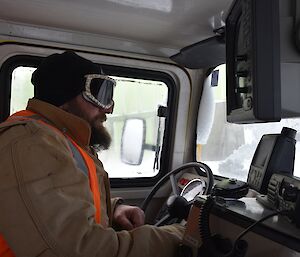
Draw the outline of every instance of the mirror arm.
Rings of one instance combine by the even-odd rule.
[[[156,146],[155,145],[147,144],[146,143],[143,145],[143,149],[146,150],[155,151],[156,150]]]
[[[153,151],[155,151],[155,156],[153,166],[153,170],[158,169],[159,169],[159,155],[161,148],[161,119],[167,117],[167,113],[168,111],[167,107],[163,106],[160,105],[158,108],[157,115],[159,120],[158,121],[157,138],[156,143],[156,147],[155,145]]]

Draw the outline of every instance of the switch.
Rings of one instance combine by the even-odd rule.
[[[237,71],[236,74],[237,77],[248,77],[249,73],[249,72],[245,70],[246,71]]]
[[[236,89],[236,93],[245,94],[249,93],[250,92],[249,87],[239,87],[237,88]]]
[[[247,54],[243,54],[245,55],[239,55],[236,57],[236,61],[247,61],[248,57]]]

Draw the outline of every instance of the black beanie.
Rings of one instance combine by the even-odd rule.
[[[84,58],[71,51],[67,51],[61,54],[54,54],[45,58],[32,75],[31,81],[34,86],[35,98],[47,102],[56,106],[60,106],[75,97],[83,91],[85,86],[85,80],[84,76],[88,74],[101,74],[101,67],[91,61]]]

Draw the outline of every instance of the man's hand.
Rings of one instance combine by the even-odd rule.
[[[113,217],[113,223],[119,226],[123,229],[128,230],[144,225],[145,219],[144,211],[139,208],[140,207],[125,205],[122,204],[117,206],[114,212]]]

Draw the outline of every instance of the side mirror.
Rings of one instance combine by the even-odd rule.
[[[121,161],[127,164],[132,165],[140,165],[143,159],[144,151],[146,128],[145,120],[140,118],[132,118],[125,120],[125,121],[122,134],[121,145]]]

